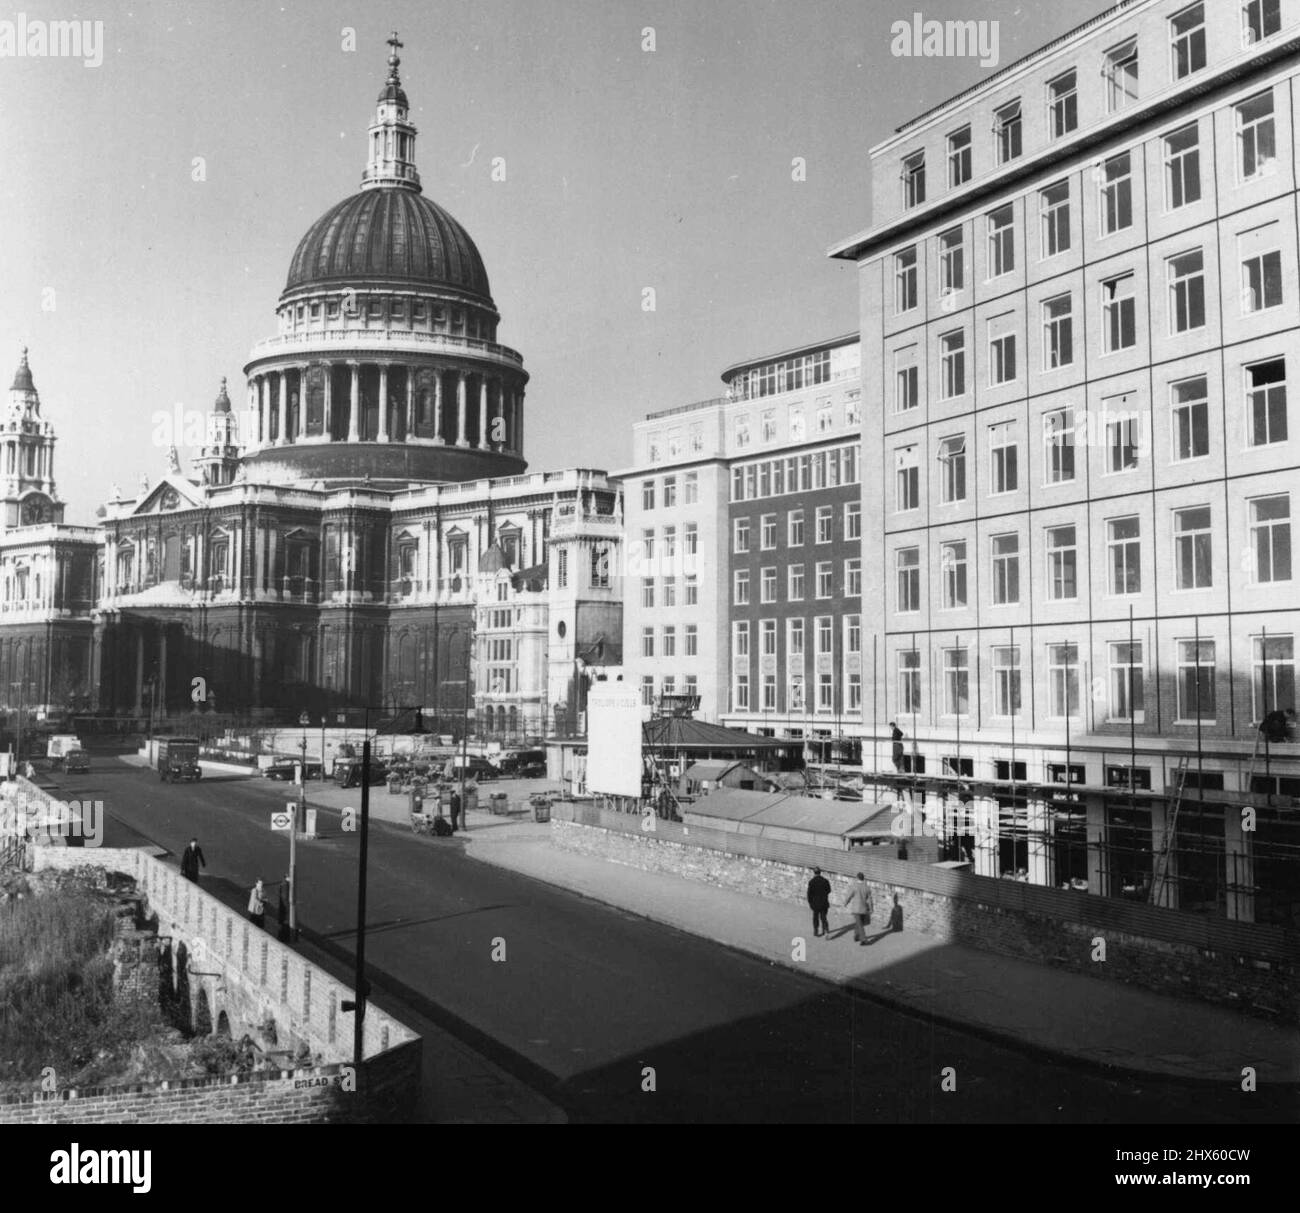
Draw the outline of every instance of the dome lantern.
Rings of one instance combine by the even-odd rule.
[[[390,48],[389,74],[378,99],[375,119],[369,128],[369,161],[362,177],[362,189],[402,187],[419,192],[421,187],[414,159],[416,128],[408,121],[408,103],[398,72],[400,61],[396,51],[403,46],[395,31],[387,41]]]

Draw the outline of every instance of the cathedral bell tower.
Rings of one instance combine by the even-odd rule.
[[[202,484],[216,486],[233,483],[238,468],[240,451],[236,418],[231,409],[231,404],[227,391],[227,381],[224,376],[212,410],[208,415],[205,442],[195,463],[201,474]]]
[[[25,345],[9,393],[8,403],[0,430],[0,497],[3,529],[63,522],[64,506],[57,498],[53,476],[54,434],[51,424],[41,418],[39,396],[35,387]]]

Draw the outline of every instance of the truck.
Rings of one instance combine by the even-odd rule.
[[[199,742],[196,737],[169,737],[157,740],[156,764],[160,780],[165,783],[200,779],[202,773],[198,762]]]
[[[67,754],[72,751],[83,749],[81,741],[76,735],[68,734],[53,734],[48,739],[46,753],[52,768],[56,770],[61,767]]]

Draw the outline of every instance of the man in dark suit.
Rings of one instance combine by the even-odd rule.
[[[200,867],[206,867],[206,860],[196,838],[192,838],[188,846],[183,853],[181,861],[181,873],[183,877],[197,884],[198,880]]]
[[[807,885],[807,902],[813,914],[814,928],[814,936],[829,935],[828,916],[831,888],[830,884],[823,875],[820,868],[814,868],[814,874]]]

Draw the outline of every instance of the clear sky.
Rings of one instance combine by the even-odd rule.
[[[59,433],[55,470],[70,521],[89,522],[115,481],[131,496],[142,472],[158,481],[167,453],[151,443],[155,412],[208,407],[224,374],[237,409],[246,401],[241,368],[254,342],[275,332],[274,307],[298,238],[325,209],[359,188],[367,126],[386,71],[384,38],[398,29],[424,190],[459,219],[480,246],[502,320],[498,338],[521,352],[532,377],[526,400],[526,452],[533,471],[573,465],[618,468],[630,459],[630,423],[646,412],[720,394],[719,372],[733,361],[857,328],[856,271],[824,256],[827,246],[869,224],[867,149],[911,117],[990,73],[975,60],[891,58],[891,22],[912,17],[999,20],[1002,66],[1106,7],[990,0],[513,0],[101,3],[82,9],[33,1],[0,8],[0,21],[99,19],[105,35],[102,66],[55,58],[0,58],[0,389],[5,388],[25,341],[45,414]],[[807,180],[791,181],[792,158],[806,159]],[[492,181],[492,158],[505,157],[506,181]],[[654,287],[658,310],[643,312],[641,291]],[[644,28],[653,26],[656,50],[642,51]],[[356,30],[356,50],[343,50],[346,28]]]

